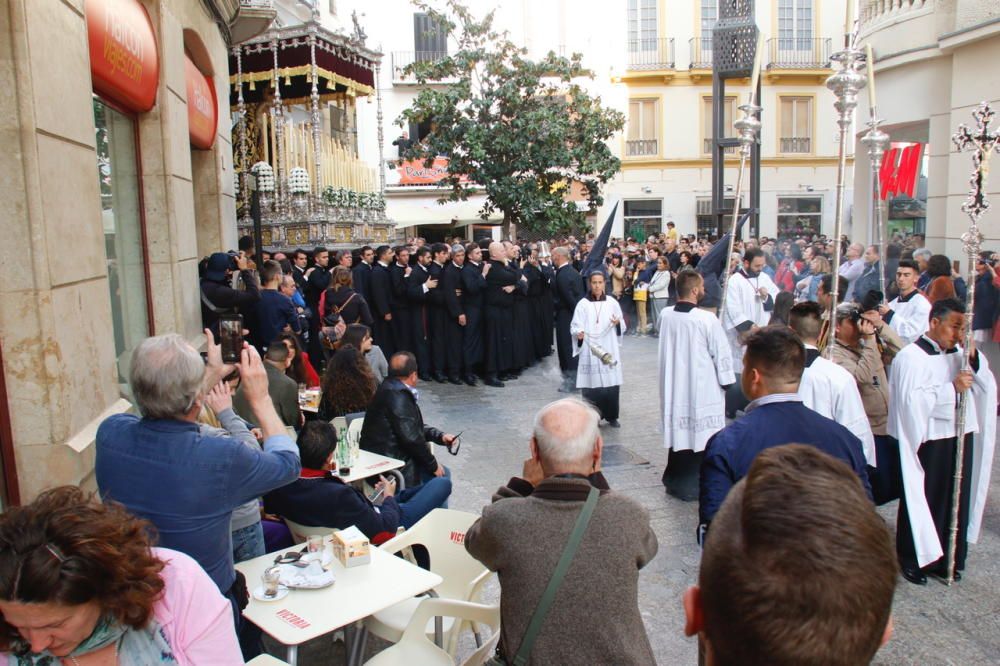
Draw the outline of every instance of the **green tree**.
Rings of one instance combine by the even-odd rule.
[[[621,161],[613,155],[606,142],[625,125],[622,113],[602,106],[600,98],[592,95],[579,83],[594,76],[581,65],[580,53],[568,58],[550,52],[538,62],[527,58],[527,51],[493,28],[493,12],[478,20],[457,0],[448,0],[445,10],[438,10],[421,1],[414,3],[457,43],[457,50],[439,60],[414,62],[406,70],[422,87],[412,104],[396,122],[430,124],[430,134],[402,151],[402,159],[423,160],[428,167],[437,155],[449,158],[448,177],[442,182],[450,188],[439,202],[466,200],[477,184],[485,189],[486,202],[480,212],[484,218],[495,211],[503,212],[505,238],[511,238],[511,224],[534,231],[558,232],[583,223],[583,214],[563,196],[574,180],[584,186],[591,210],[603,203],[600,187],[618,172]]]

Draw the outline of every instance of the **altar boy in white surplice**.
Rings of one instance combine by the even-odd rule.
[[[698,498],[700,464],[708,439],[725,426],[725,386],[736,383],[730,348],[721,324],[716,316],[696,306],[705,294],[704,280],[698,272],[680,271],[676,280],[678,303],[661,311],[659,322],[659,376],[661,419],[665,447],[669,450],[667,464],[662,481],[668,493],[685,501],[693,501]]]
[[[576,387],[582,389],[582,397],[595,405],[603,419],[613,427],[619,427],[619,392],[623,379],[619,342],[623,333],[622,314],[618,301],[605,294],[606,278],[602,272],[594,272],[588,278],[588,293],[576,306],[569,328],[576,344],[573,349],[574,356],[579,356]]]
[[[958,391],[970,390],[966,405],[965,442],[955,563],[955,580],[966,565],[967,543],[977,542],[989,487],[995,441],[997,388],[985,356],[974,349],[970,358],[971,371],[962,372],[963,352],[960,346],[965,323],[963,302],[945,298],[932,304],[928,331],[896,355],[891,367],[887,431],[898,440],[904,492],[897,517],[897,552],[903,577],[915,584],[927,584],[927,572],[942,577],[947,575],[946,556],[949,539],[957,444],[956,419]]]
[[[730,343],[734,369],[737,374],[742,371],[745,346],[743,340],[751,330],[768,325],[774,305],[774,299],[780,291],[763,270],[766,263],[764,253],[755,247],[745,253],[742,267],[728,278],[725,311],[722,324]]]

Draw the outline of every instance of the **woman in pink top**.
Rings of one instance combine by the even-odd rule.
[[[27,506],[9,509],[0,516],[0,664],[12,666],[102,666],[106,665],[151,666],[162,664],[227,666],[244,664],[235,632],[231,604],[219,592],[215,584],[193,559],[179,552],[150,547],[151,526],[115,504],[103,504],[77,487],[65,486],[45,492]]]

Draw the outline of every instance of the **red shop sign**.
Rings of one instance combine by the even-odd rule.
[[[448,175],[449,160],[444,157],[436,157],[430,167],[426,167],[423,160],[411,160],[401,161],[397,165],[400,175],[399,185],[433,185],[445,179]],[[463,182],[467,182],[467,177],[463,175],[459,178]]]
[[[214,86],[210,77],[206,77],[196,66],[189,57],[185,56],[185,75],[190,142],[197,149],[209,149],[213,147],[218,121],[218,106]]]
[[[881,197],[884,201],[889,195],[913,197],[919,177],[923,144],[919,143],[908,144],[904,143],[893,143],[885,153],[879,175],[881,187]]]
[[[155,103],[159,71],[157,44],[151,21],[144,7],[136,0],[86,0],[85,6],[93,87],[96,92],[135,112],[147,112]]]

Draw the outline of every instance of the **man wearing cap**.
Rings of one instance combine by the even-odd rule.
[[[208,260],[205,272],[200,284],[203,327],[212,330],[215,335],[219,336],[218,322],[221,316],[239,314],[241,310],[253,305],[260,300],[260,287],[249,266],[250,262],[243,253],[232,255],[222,252],[211,254]],[[233,268],[239,269],[239,276],[244,286],[243,291],[231,287]]]
[[[468,322],[465,312],[462,278],[462,271],[465,260],[465,248],[460,244],[454,244],[451,249],[451,259],[444,267],[441,274],[441,289],[446,315],[444,330],[445,351],[446,355],[445,364],[448,383],[462,385],[463,353],[465,328]]]

